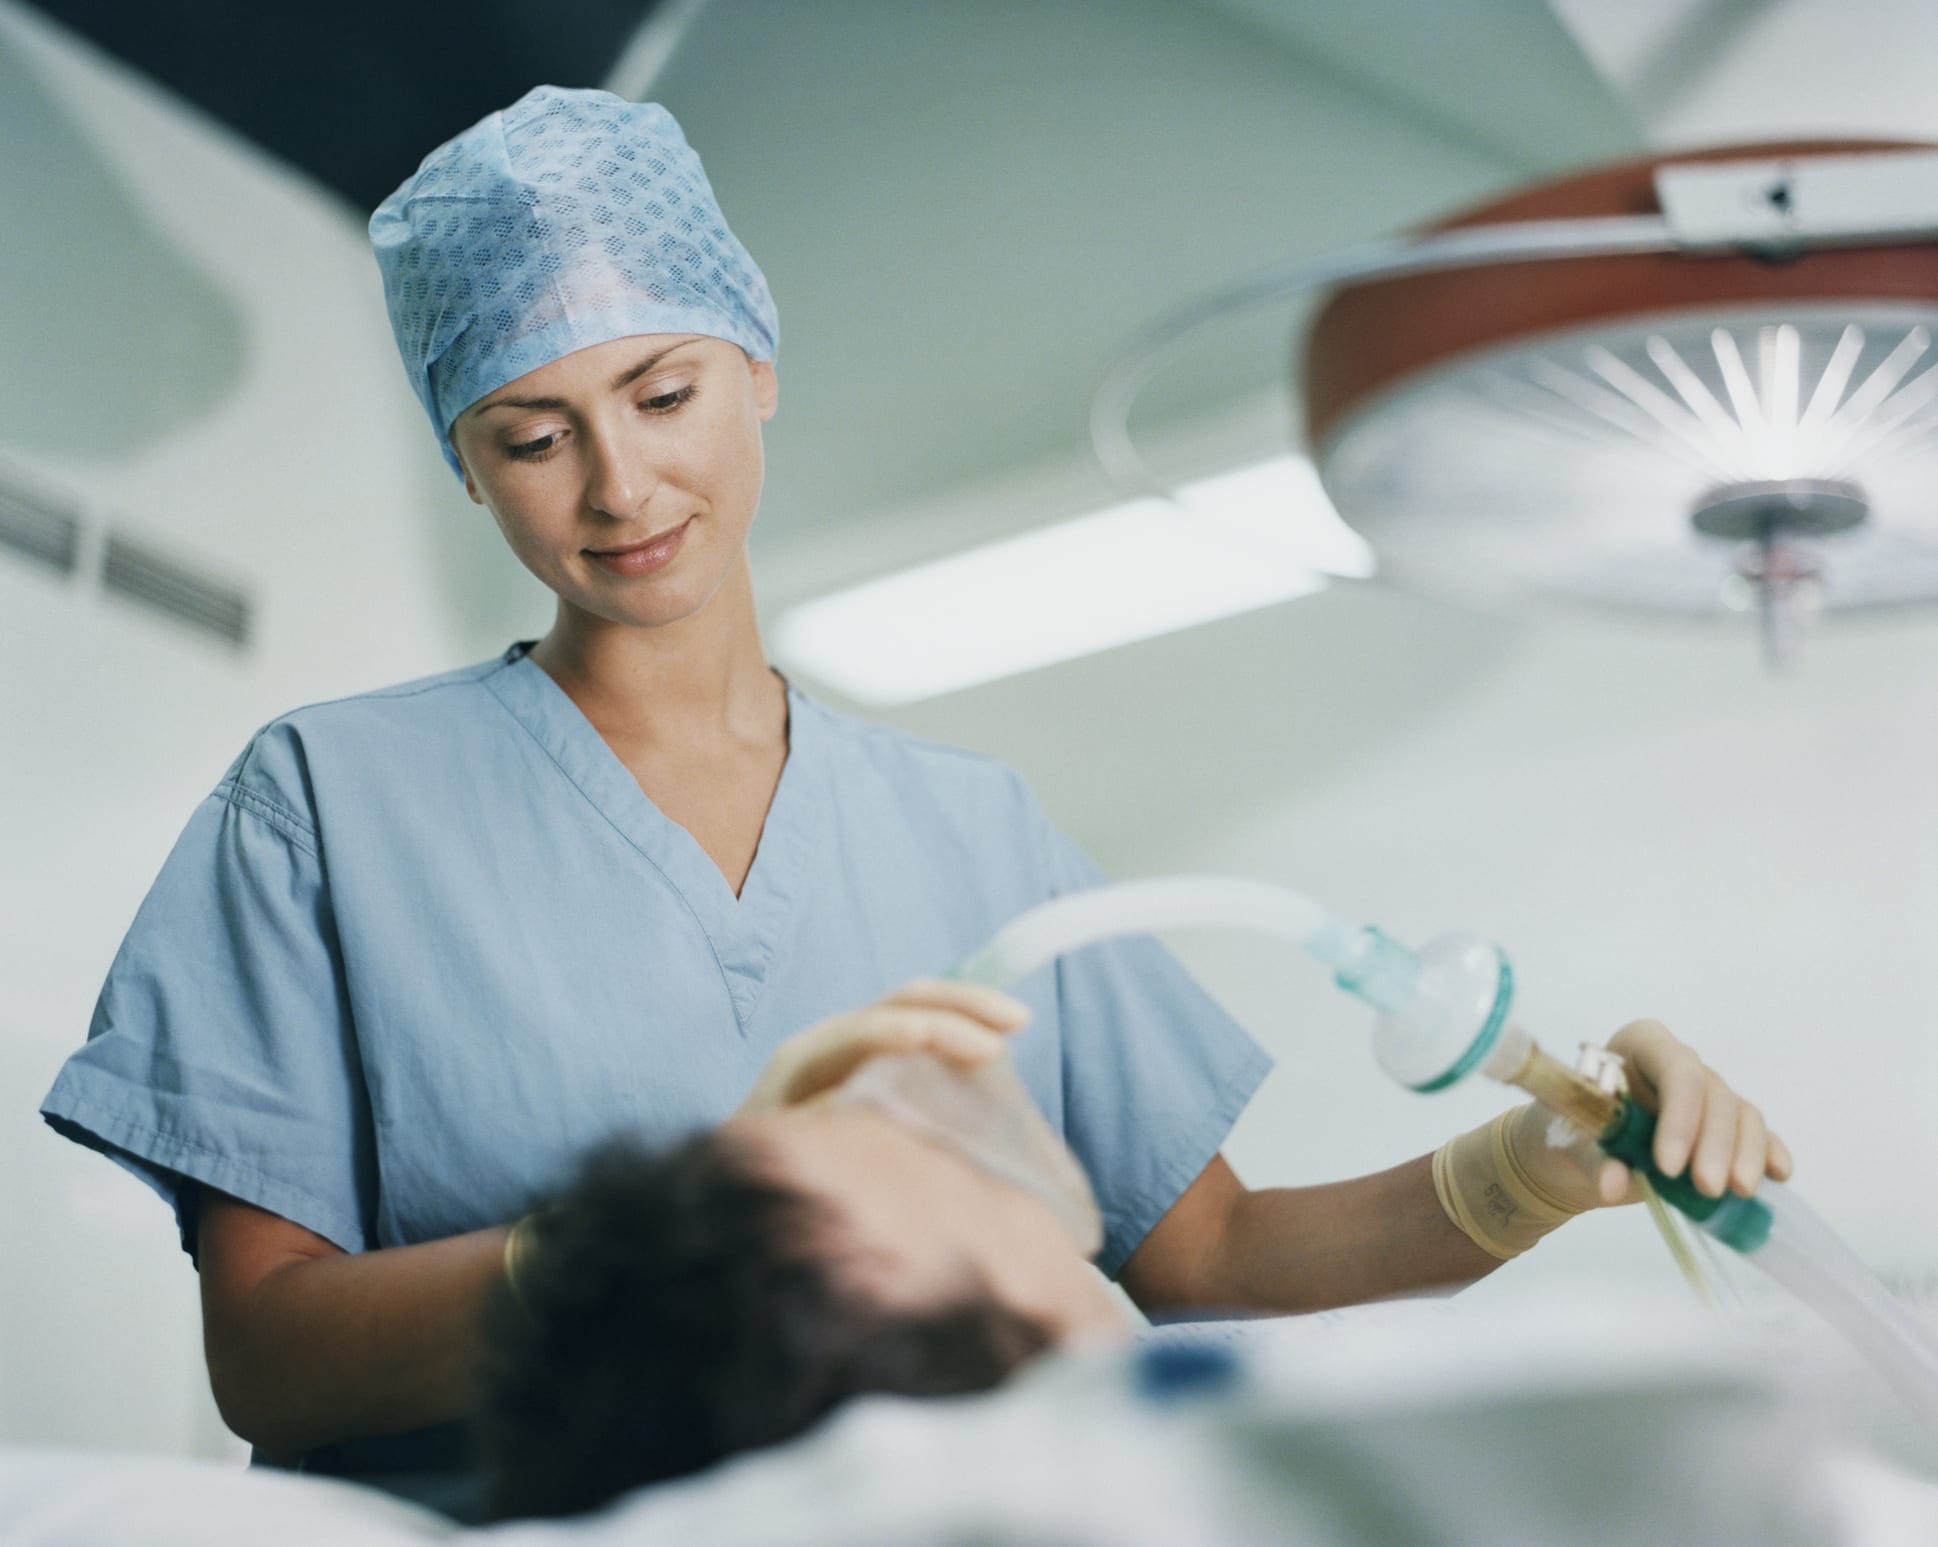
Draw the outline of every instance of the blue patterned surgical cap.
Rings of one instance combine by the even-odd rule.
[[[540,87],[433,151],[371,217],[370,230],[399,352],[448,462],[459,471],[449,440],[449,426],[463,409],[523,374],[580,348],[636,334],[689,333],[729,339],[758,361],[774,358],[779,322],[765,279],[726,223],[699,162],[670,112],[599,91]]]

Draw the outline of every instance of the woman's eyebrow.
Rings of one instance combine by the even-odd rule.
[[[609,390],[618,391],[649,371],[667,356],[700,340],[696,338],[690,338],[659,350],[623,371],[612,380]],[[470,412],[483,413],[502,408],[561,410],[570,407],[566,400],[554,397],[511,398],[506,396],[477,406]]]
[[[658,351],[616,376],[611,383],[611,390],[618,391],[649,371],[668,355],[690,345],[702,341],[697,338],[688,338]]]

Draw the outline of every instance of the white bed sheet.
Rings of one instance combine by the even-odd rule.
[[[1938,1437],[1911,1432],[1886,1398],[1820,1348],[1736,1342],[1687,1304],[1549,1291],[1527,1301],[1421,1302],[1158,1339],[1224,1346],[1231,1355],[1104,1351],[1049,1360],[999,1394],[949,1402],[860,1402],[796,1445],[742,1459],[697,1480],[645,1491],[585,1520],[466,1530],[354,1485],[179,1461],[72,1452],[0,1451],[0,1540],[8,1547],[165,1547],[354,1542],[386,1547],[451,1540],[505,1547],[775,1547],[904,1547],[917,1542],[983,1546],[1297,1543],[1320,1547],[1427,1544],[1703,1543],[1705,1547],[1929,1547],[1938,1541]]]

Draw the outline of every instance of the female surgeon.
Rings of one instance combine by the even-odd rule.
[[[550,633],[478,666],[288,713],[257,733],[188,822],[112,965],[88,1034],[42,1109],[59,1132],[108,1154],[169,1198],[201,1279],[207,1364],[222,1413],[265,1461],[364,1479],[464,1514],[476,1306],[505,1269],[509,1224],[591,1144],[618,1131],[669,1138],[716,1123],[741,1103],[789,1035],[947,967],[1026,907],[1099,878],[1004,766],[829,711],[771,670],[758,631],[745,544],[762,485],[762,424],[777,410],[776,313],[761,273],[725,224],[698,161],[666,111],[597,92],[541,88],[436,150],[370,221],[396,341],[447,462],[558,604]],[[978,1058],[1007,1030],[1019,1073],[1094,1180],[1106,1228],[1097,1264],[1145,1308],[1309,1309],[1472,1280],[1575,1211],[1623,1196],[1624,1178],[1566,1173],[1539,1141],[1532,1107],[1383,1174],[1316,1188],[1246,1190],[1217,1153],[1269,1060],[1153,942],[1079,952],[1008,1000],[930,983],[849,1020],[851,1037]],[[1638,1022],[1617,1036],[1645,1098],[1660,1102],[1658,1160],[1716,1194],[1789,1169],[1760,1116],[1659,1025]]]

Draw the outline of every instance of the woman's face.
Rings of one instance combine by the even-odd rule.
[[[775,411],[778,387],[771,363],[754,362],[734,343],[697,335],[640,335],[586,347],[529,372],[462,411],[450,432],[472,499],[488,507],[520,561],[570,609],[611,623],[652,627],[676,622],[699,611],[740,561],[764,478],[761,426]]]

